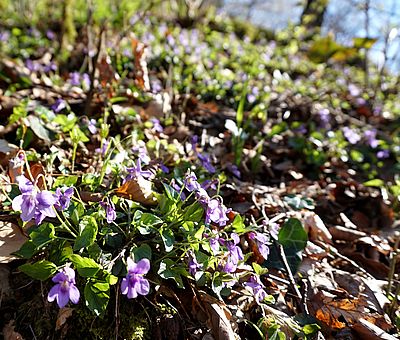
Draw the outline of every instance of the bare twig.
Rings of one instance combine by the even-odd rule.
[[[94,92],[94,84],[95,74],[97,67],[99,57],[101,53],[102,46],[103,36],[106,30],[106,25],[104,22],[99,33],[99,38],[97,46],[97,50],[96,54],[93,59],[93,68],[91,73],[90,74],[90,88],[88,93],[87,96],[85,107],[85,113],[89,118],[91,111],[91,103],[93,98]]]

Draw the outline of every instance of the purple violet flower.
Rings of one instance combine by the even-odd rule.
[[[80,295],[79,291],[75,285],[75,271],[67,265],[58,273],[51,279],[56,285],[52,287],[48,294],[48,301],[52,303],[55,299],[59,307],[62,308],[66,306],[69,300],[76,305],[79,301]]]
[[[361,140],[361,136],[354,130],[346,126],[344,127],[343,128],[343,133],[346,139],[347,139],[349,143],[354,144],[355,144]]]
[[[115,206],[113,202],[109,202],[101,201],[100,204],[105,210],[106,212],[106,217],[107,223],[111,223],[116,219],[116,215]]]
[[[80,73],[75,71],[75,72],[70,73],[69,78],[69,83],[73,86],[80,86]]]
[[[142,170],[141,165],[141,160],[139,159],[137,159],[136,166],[131,167],[125,169],[128,171],[128,175],[125,180],[125,182],[129,180],[135,179],[139,177],[150,178],[148,177],[152,176],[152,172],[148,170]]]
[[[369,129],[371,130],[366,130],[364,133],[364,135],[367,141],[371,148],[375,148],[377,147],[379,143],[377,139],[376,140],[377,130],[375,129]]]
[[[265,235],[261,233],[255,232],[250,232],[249,234],[249,238],[255,241],[256,244],[260,253],[263,257],[266,260],[268,256],[270,251],[269,252],[268,241],[268,237]]]
[[[268,227],[270,234],[273,239],[278,240],[278,236],[280,228],[280,225],[276,223],[272,223],[268,224],[264,219],[263,224],[265,226],[269,225],[268,226]]]
[[[217,223],[221,227],[226,225],[226,222],[230,220],[229,219],[226,215],[229,211],[218,199],[212,199],[208,201],[206,212],[205,224],[209,224],[211,222]]]
[[[233,241],[229,241],[225,243],[226,246],[228,250],[228,255],[225,266],[224,265],[223,271],[227,273],[232,273],[236,271],[237,267],[239,261],[244,259],[244,257],[241,248],[236,245],[240,243],[240,239],[239,236],[235,233],[231,233],[231,237]]]
[[[151,159],[150,158],[148,155],[147,148],[144,146],[135,146],[137,147],[133,147],[132,150],[135,153],[137,153],[139,159],[145,164],[149,164]]]
[[[164,130],[158,119],[154,118],[152,119],[151,120],[151,121],[153,124],[152,130],[159,133],[162,133]]]
[[[361,93],[360,89],[357,86],[353,84],[349,84],[348,88],[350,95],[354,97],[358,97]]]
[[[56,36],[55,32],[51,30],[47,30],[46,35],[46,36],[49,40],[53,40],[57,37]]]
[[[90,119],[88,124],[88,128],[91,134],[93,134],[93,135],[97,133],[96,120],[94,119]]]
[[[202,165],[208,172],[212,174],[216,172],[215,168],[212,166],[210,156],[206,154],[197,153],[197,157],[198,157]]]
[[[197,190],[201,188],[201,186],[198,182],[195,173],[194,173],[189,170],[186,174],[185,177],[184,181],[184,185],[187,190],[191,192]]]
[[[330,113],[328,109],[327,108],[323,108],[317,112],[319,117],[321,127],[326,128],[330,121]]]
[[[258,277],[254,275],[252,275],[249,280],[248,282],[244,283],[244,284],[246,288],[250,288],[258,304],[259,303],[260,303],[266,298],[267,294],[264,289],[264,285],[263,285]]]
[[[72,196],[74,192],[74,188],[72,187],[66,187],[62,188],[57,188],[56,191],[57,201],[55,205],[55,207],[59,210],[66,210],[69,206],[71,199]]]
[[[130,299],[135,298],[139,295],[147,295],[150,290],[150,285],[147,279],[144,278],[144,275],[147,274],[150,269],[150,264],[149,260],[145,258],[136,263],[129,257],[127,259],[127,268],[128,272],[125,278],[122,279],[121,286],[121,293],[125,295]]]
[[[241,178],[241,174],[240,171],[236,165],[229,163],[227,165],[227,169],[236,177],[240,179]]]
[[[66,102],[66,101],[60,98],[58,98],[55,103],[51,106],[51,109],[56,113],[58,113],[65,109],[67,107]]]
[[[163,163],[161,162],[160,161],[159,166],[163,173],[168,174],[170,172],[169,168]]]
[[[21,211],[21,219],[25,222],[27,222],[34,218],[37,225],[41,224],[45,217],[56,217],[56,213],[54,207],[57,201],[57,197],[52,193],[46,190],[40,191],[25,176],[22,175],[17,178],[19,188],[22,194],[14,198],[12,204],[13,211]]]
[[[180,194],[180,197],[183,202],[186,198],[186,196],[182,189],[182,187],[177,184],[175,180],[176,179],[172,179],[171,183],[170,184],[171,186],[176,192]]]
[[[84,87],[84,88],[89,89],[91,85],[91,82],[89,74],[85,73],[83,73],[82,76],[82,83]]]
[[[95,151],[97,153],[101,153],[102,156],[105,156],[106,153],[109,145],[109,141],[104,139],[103,138],[102,147],[100,148],[96,148]]]
[[[224,245],[225,244],[225,240],[221,237],[220,237],[216,231],[212,231],[212,232],[215,236],[216,237],[211,237],[209,240],[210,247],[214,255],[218,253],[220,249],[220,245]]]
[[[196,258],[194,254],[190,254],[189,259],[188,268],[189,266],[189,272],[194,278],[195,276],[195,275],[198,271],[198,270],[202,269],[203,265],[203,264],[198,263]]]
[[[381,150],[377,152],[377,158],[382,159],[389,158],[390,154],[389,150]]]
[[[204,206],[205,206],[209,203],[210,199],[209,195],[208,194],[205,189],[201,188],[200,187],[197,191],[196,189],[195,196],[197,201]]]

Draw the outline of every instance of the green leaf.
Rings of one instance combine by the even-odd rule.
[[[364,186],[371,187],[384,187],[385,183],[383,180],[379,179],[373,179],[363,183]]]
[[[181,275],[179,270],[177,271],[175,267],[175,263],[170,259],[166,259],[162,261],[161,260],[160,266],[158,272],[161,278],[168,279],[173,279],[176,283],[179,289],[184,287]]]
[[[308,58],[312,61],[316,63],[322,63],[327,61],[331,57],[338,51],[343,47],[338,44],[329,36],[326,37],[323,37],[315,41],[313,45],[310,48],[308,52]]]
[[[314,334],[319,330],[322,328],[317,324],[306,324],[302,329],[303,333],[306,335],[310,335]]]
[[[50,131],[44,127],[44,123],[37,117],[33,115],[29,115],[28,117],[24,119],[27,124],[25,125],[29,125],[29,126],[35,134],[38,137],[43,140],[47,142],[51,141],[50,135]]]
[[[301,223],[298,219],[293,218],[289,218],[283,225],[279,231],[278,238],[279,243],[285,247],[289,247],[294,249],[297,251],[302,251],[306,246],[308,240],[308,236]]]
[[[244,111],[244,107],[246,99],[247,90],[248,84],[248,82],[246,82],[243,87],[243,91],[242,92],[241,97],[236,114],[236,123],[238,130],[241,126],[243,121]]]
[[[252,265],[253,268],[255,273],[260,276],[265,274],[269,271],[268,270],[267,268],[264,268],[255,262],[253,262]]]
[[[73,143],[76,144],[80,142],[82,142],[84,143],[89,141],[89,138],[80,130],[78,126],[74,126],[72,130],[70,132],[70,136]]]
[[[53,185],[53,188],[59,187],[64,185],[70,187],[70,186],[74,186],[77,182],[78,178],[78,176],[72,175],[67,175],[63,176],[58,176],[55,181]]]
[[[160,232],[165,248],[166,252],[170,252],[173,248],[173,246],[175,242],[174,234],[173,234],[172,230],[168,229],[161,229]]]
[[[194,203],[187,207],[184,212],[183,219],[186,221],[200,222],[204,214],[204,209],[198,202],[194,202]]]
[[[180,199],[179,193],[173,188],[170,185],[163,183],[164,188],[168,198],[173,201],[174,201],[174,203],[178,202]]]
[[[298,196],[300,195],[298,195],[291,194],[284,197],[284,200],[288,205],[297,210],[306,209],[312,210],[315,208],[313,200],[309,198]]]
[[[360,48],[370,49],[377,41],[377,39],[375,38],[370,38],[364,37],[366,38],[353,38],[353,45],[355,48],[362,49]]]
[[[57,266],[53,263],[49,261],[44,260],[31,264],[28,263],[20,266],[19,265],[19,270],[20,270],[29,276],[35,279],[43,281],[48,279],[51,276],[57,271]]]
[[[15,255],[21,258],[28,259],[30,259],[37,251],[37,249],[35,245],[32,241],[33,240],[29,240],[25,242],[18,251],[14,252],[13,255]]]
[[[96,238],[98,230],[97,222],[93,216],[84,216],[84,217],[79,225],[80,233],[77,237],[74,246],[74,250],[77,251],[81,249],[89,246],[93,244]]]
[[[50,223],[45,223],[34,229],[32,230],[29,235],[30,238],[37,249],[40,249],[50,242],[55,238],[55,230],[54,226]]]
[[[240,234],[246,231],[246,230],[243,219],[241,216],[242,215],[237,214],[234,219],[232,223],[232,226],[234,230],[236,233]]]
[[[108,283],[102,282],[88,282],[85,287],[84,291],[85,303],[88,308],[95,314],[98,316],[103,314],[107,307],[110,298],[109,287]]]
[[[102,267],[96,262],[92,259],[85,257],[80,257],[82,256],[75,254],[73,254],[69,256],[69,257],[72,263],[73,263],[77,270],[80,275],[84,277],[94,277]]]
[[[205,228],[205,226],[203,225],[195,232],[194,237],[194,238],[198,240],[202,240],[203,239],[203,235]]]
[[[26,117],[28,113],[27,108],[29,101],[28,99],[25,99],[21,101],[19,105],[14,107],[13,109],[13,113],[10,115],[9,120],[9,124],[11,124],[16,123],[19,119],[24,118]]]
[[[67,116],[68,115],[58,113],[53,121],[55,123],[60,125],[63,132],[67,132],[71,130],[75,125],[78,119],[77,118],[73,113],[72,115],[72,113]]]
[[[135,263],[136,263],[142,259],[145,258],[151,260],[152,255],[152,251],[150,246],[147,244],[143,244],[138,247],[132,247],[130,252],[131,252],[133,258]]]
[[[139,224],[147,226],[152,226],[163,223],[163,220],[161,219],[157,216],[153,214],[149,213],[143,213],[140,218]]]

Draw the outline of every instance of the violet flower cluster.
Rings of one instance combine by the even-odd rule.
[[[208,194],[204,188],[198,183],[197,178],[195,174],[189,171],[186,175],[184,180],[184,184],[186,189],[191,192],[195,192],[196,198],[200,204],[202,204],[206,211],[205,222],[206,224],[210,224],[212,222],[217,224],[221,227],[225,226],[229,219],[227,216],[227,214],[230,210],[223,204],[221,199],[217,198],[210,198]]]
[[[259,303],[260,303],[266,298],[267,294],[264,289],[264,286],[260,280],[258,276],[252,275],[249,280],[248,282],[244,283],[244,286],[251,291],[255,298],[258,304]]]
[[[17,177],[17,180],[21,194],[21,195],[15,197],[12,202],[12,208],[16,211],[21,211],[21,218],[25,223],[35,218],[35,222],[38,226],[47,217],[56,217],[56,213],[54,207],[57,202],[57,196],[46,190],[39,191],[37,187],[23,175]]]

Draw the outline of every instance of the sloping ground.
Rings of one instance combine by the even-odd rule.
[[[396,78],[370,70],[369,86],[364,86],[364,73],[357,67],[344,64],[337,55],[320,63],[313,62],[322,40],[302,41],[302,28],[277,33],[275,41],[239,35],[234,24],[227,18],[204,18],[189,30],[153,17],[136,17],[131,21],[130,34],[92,27],[82,29],[69,57],[60,62],[57,38],[61,32],[13,29],[0,32],[8,37],[0,42],[4,55],[0,61],[2,201],[0,238],[2,327],[4,338],[71,339],[81,338],[232,339],[280,338],[396,339],[399,326],[398,206],[399,202],[399,111]]]

